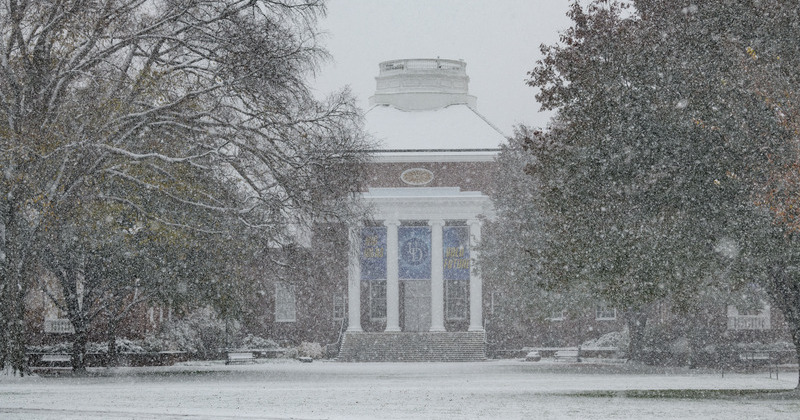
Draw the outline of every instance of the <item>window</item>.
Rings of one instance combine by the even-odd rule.
[[[562,309],[561,310],[557,310],[553,311],[549,317],[547,319],[550,321],[564,321],[566,318],[566,310]]]
[[[286,283],[280,282],[276,283],[275,304],[275,322],[296,322],[296,313],[295,290],[293,285],[286,284]]]
[[[340,320],[344,319],[345,315],[345,295],[340,292],[336,292],[333,297],[333,320]]]
[[[502,310],[502,293],[497,291],[492,291],[490,297],[490,314],[494,316],[498,316]]]
[[[385,319],[387,310],[386,307],[386,280],[373,280],[369,281],[370,289],[369,295],[370,297],[370,318],[374,320],[377,319]]]
[[[616,308],[609,308],[605,305],[598,305],[596,308],[596,320],[616,320]]]
[[[445,300],[446,304],[446,316],[448,320],[459,320],[466,319],[467,313],[467,292],[468,280],[446,280]]]
[[[771,315],[770,306],[764,302],[760,305],[755,307],[747,307],[740,309],[733,305],[729,305],[727,310],[728,330],[767,330],[771,329]]]
[[[44,333],[59,333],[74,334],[75,330],[70,320],[66,318],[60,318],[56,319],[44,319]]]

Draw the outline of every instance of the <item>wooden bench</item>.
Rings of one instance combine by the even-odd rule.
[[[255,362],[255,357],[253,352],[231,352],[227,352],[227,357],[226,364],[243,363]]]
[[[563,349],[555,352],[553,357],[557,360],[564,359],[572,359],[579,362],[580,360],[580,349]]]

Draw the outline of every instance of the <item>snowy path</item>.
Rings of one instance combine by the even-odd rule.
[[[325,362],[306,364],[288,361],[275,361],[255,365],[228,366],[212,363],[156,368],[122,368],[111,371],[99,370],[95,377],[13,378],[0,376],[0,419],[216,419],[235,418],[362,419],[457,418],[539,419],[582,418],[619,419],[637,418],[742,419],[797,419],[800,412],[800,399],[756,398],[680,399],[569,395],[577,392],[667,389],[791,389],[797,383],[797,372],[783,372],[780,380],[770,379],[766,372],[721,375],[717,372],[682,369],[657,369],[623,365],[575,365],[510,361],[493,361],[478,363],[384,363],[352,364]]]

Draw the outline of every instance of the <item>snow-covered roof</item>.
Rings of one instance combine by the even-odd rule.
[[[366,129],[378,143],[375,153],[377,159],[384,161],[415,160],[492,160],[506,137],[477,111],[475,97],[468,94],[468,77],[465,70],[466,62],[454,60],[436,59],[396,60],[380,63],[380,73],[377,79],[376,95],[369,99],[372,105],[366,114]]]
[[[502,133],[475,111],[465,104],[457,104],[434,110],[416,111],[404,111],[389,105],[376,105],[366,113],[366,128],[379,142],[379,150],[386,151],[405,150],[410,151],[453,150],[475,150],[498,149],[505,139]]]

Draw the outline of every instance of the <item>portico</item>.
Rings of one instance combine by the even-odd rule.
[[[371,207],[374,222],[352,228],[348,286],[349,305],[348,332],[363,332],[361,315],[365,311],[373,320],[385,318],[385,331],[446,331],[445,320],[469,319],[468,331],[483,331],[482,296],[482,280],[474,265],[477,255],[476,245],[480,238],[480,215],[490,215],[491,205],[489,198],[479,192],[461,192],[458,187],[424,188],[374,188],[363,194],[363,199]],[[360,306],[363,301],[371,307],[362,312]],[[362,299],[361,290],[366,290],[369,295],[367,299]],[[401,306],[404,310],[401,323]]]

